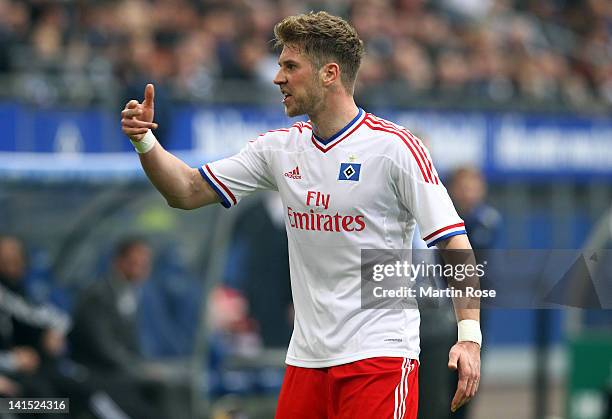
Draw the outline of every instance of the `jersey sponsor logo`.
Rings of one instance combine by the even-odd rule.
[[[359,163],[341,163],[338,178],[338,180],[355,181],[359,181],[361,164]]]
[[[297,180],[302,179],[301,175],[299,171],[299,167],[297,165],[294,169],[285,173],[284,172],[284,176],[292,179],[296,179]]]
[[[364,230],[366,226],[365,216],[361,215],[343,215],[338,213],[332,214],[325,213],[324,211],[330,208],[331,194],[318,191],[308,190],[305,199],[305,204],[308,208],[307,212],[297,211],[291,207],[287,207],[287,214],[289,226],[295,229],[312,231],[335,232],[359,232]]]
[[[312,209],[307,212],[303,212],[295,211],[292,207],[287,207],[287,213],[289,221],[289,225],[293,228],[301,230],[331,232],[359,232],[364,230],[366,226],[364,215],[342,215],[337,212],[333,215],[316,212]]]

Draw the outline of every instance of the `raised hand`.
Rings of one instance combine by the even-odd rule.
[[[451,403],[451,411],[454,412],[470,400],[476,393],[478,389],[480,378],[480,347],[477,343],[471,342],[463,341],[455,344],[450,350],[448,367],[458,371],[458,384],[456,392]]]
[[[154,114],[154,88],[153,84],[146,84],[143,103],[140,103],[136,100],[130,100],[126,105],[124,109],[121,113],[122,118],[121,121],[122,131],[133,141],[141,141],[149,129],[156,129],[158,125],[153,122]]]

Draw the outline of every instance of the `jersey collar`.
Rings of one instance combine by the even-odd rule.
[[[351,135],[363,122],[365,118],[365,113],[362,108],[358,108],[358,113],[356,117],[352,120],[343,128],[331,137],[325,140],[316,135],[313,130],[311,139],[313,143],[317,148],[323,152],[327,152],[336,145]]]

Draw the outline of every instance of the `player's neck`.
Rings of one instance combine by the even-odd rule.
[[[358,109],[352,96],[346,96],[332,101],[328,100],[324,106],[315,114],[309,115],[315,134],[321,138],[326,139],[331,137],[347,125],[351,121],[355,118],[358,113]]]

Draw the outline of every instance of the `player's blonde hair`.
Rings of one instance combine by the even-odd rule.
[[[347,92],[353,93],[356,78],[364,52],[363,43],[356,31],[350,24],[343,19],[323,11],[287,17],[275,25],[274,30],[276,47],[282,47],[286,45],[297,46],[311,61],[318,70],[326,63],[335,62],[339,65],[341,72],[341,81]]]

